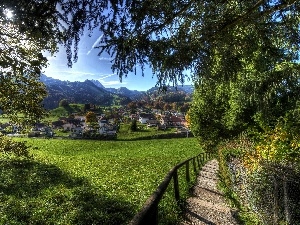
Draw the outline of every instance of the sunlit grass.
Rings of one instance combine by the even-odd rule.
[[[10,162],[3,160],[1,169],[0,204],[1,224],[5,224],[12,220],[14,224],[23,224],[29,222],[47,224],[126,224],[142,206],[146,200],[153,192],[164,178],[168,171],[176,164],[197,154],[201,151],[195,138],[178,138],[176,139],[160,139],[125,141],[62,140],[54,139],[26,139],[28,144],[39,148],[32,151],[34,162]],[[162,202],[164,214],[174,213],[174,206],[169,205],[168,201]],[[172,191],[166,196],[172,196]]]

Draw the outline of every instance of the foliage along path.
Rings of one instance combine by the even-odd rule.
[[[215,158],[204,165],[198,176],[196,184],[194,188],[192,196],[187,200],[186,215],[185,221],[182,222],[181,225],[202,225],[206,224],[213,225],[237,225],[238,223],[234,217],[235,211],[228,206],[222,193],[217,189],[218,177],[218,162]]]

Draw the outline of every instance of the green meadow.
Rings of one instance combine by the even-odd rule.
[[[0,173],[0,224],[126,224],[139,210],[147,199],[162,181],[169,170],[177,164],[202,152],[195,138],[148,139],[140,140],[134,135],[132,139],[128,137],[114,141],[78,140],[50,139],[25,139],[29,145],[33,146],[32,153],[34,160],[27,161],[13,160],[5,158],[1,158]],[[173,187],[172,183],[160,205],[160,212],[161,224],[175,224],[180,218],[176,205],[173,200]],[[179,171],[182,195],[187,190],[188,186],[183,179],[185,172],[183,167],[183,171]]]

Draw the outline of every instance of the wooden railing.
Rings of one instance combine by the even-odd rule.
[[[173,177],[174,187],[174,196],[179,207],[181,208],[182,206],[180,199],[179,187],[178,176],[178,169],[184,166],[186,167],[185,179],[188,184],[191,180],[190,173],[190,162],[192,162],[193,169],[195,174],[197,175],[197,166],[199,170],[200,170],[205,161],[212,157],[210,153],[200,153],[200,154],[185,161],[173,167],[168,173],[165,178],[154,193],[148,198],[142,208],[134,217],[129,223],[129,225],[158,225],[158,205],[164,194],[170,182]]]

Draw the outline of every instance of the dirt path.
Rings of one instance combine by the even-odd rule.
[[[182,225],[202,225],[206,224],[213,225],[238,225],[238,224],[233,216],[235,212],[234,210],[230,208],[226,202],[224,197],[217,188],[218,176],[217,178],[218,166],[218,161],[214,159],[206,163],[200,172],[193,192],[193,196],[188,199],[187,201],[186,216],[186,220],[179,224]]]

